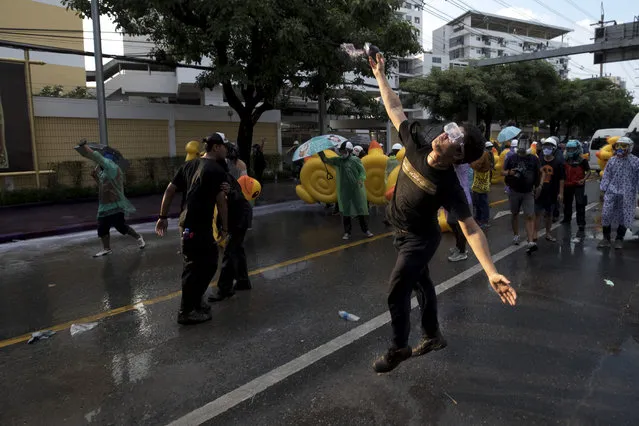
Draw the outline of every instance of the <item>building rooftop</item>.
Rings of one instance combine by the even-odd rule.
[[[530,21],[521,20],[493,14],[474,11],[469,11],[450,21],[447,25],[452,26],[460,22],[468,16],[471,16],[471,28],[482,29],[520,35],[550,40],[573,31],[573,29],[563,27],[548,25]]]

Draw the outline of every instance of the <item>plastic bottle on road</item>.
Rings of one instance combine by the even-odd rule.
[[[359,321],[360,317],[357,316],[349,313],[345,311],[339,311],[338,314],[342,319],[349,321]]]

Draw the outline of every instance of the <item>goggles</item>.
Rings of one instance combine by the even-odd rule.
[[[625,150],[630,149],[630,145],[626,144],[623,144],[617,143],[613,145],[613,149],[615,150],[619,150],[620,149]]]
[[[457,124],[452,122],[444,126],[444,131],[446,134],[449,141],[456,145],[460,146],[462,154],[464,154],[464,134]]]

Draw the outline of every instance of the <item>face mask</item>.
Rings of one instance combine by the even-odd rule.
[[[546,156],[551,156],[553,152],[553,149],[551,148],[543,148],[543,154]]]
[[[621,148],[616,150],[616,154],[618,157],[622,157],[626,155],[627,151],[626,149]]]

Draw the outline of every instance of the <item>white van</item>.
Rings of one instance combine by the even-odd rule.
[[[589,164],[591,169],[595,170],[599,170],[598,158],[597,158],[596,154],[601,148],[605,146],[607,142],[607,138],[613,136],[625,136],[628,131],[626,128],[614,128],[610,129],[600,129],[595,132],[590,141],[589,146]]]

